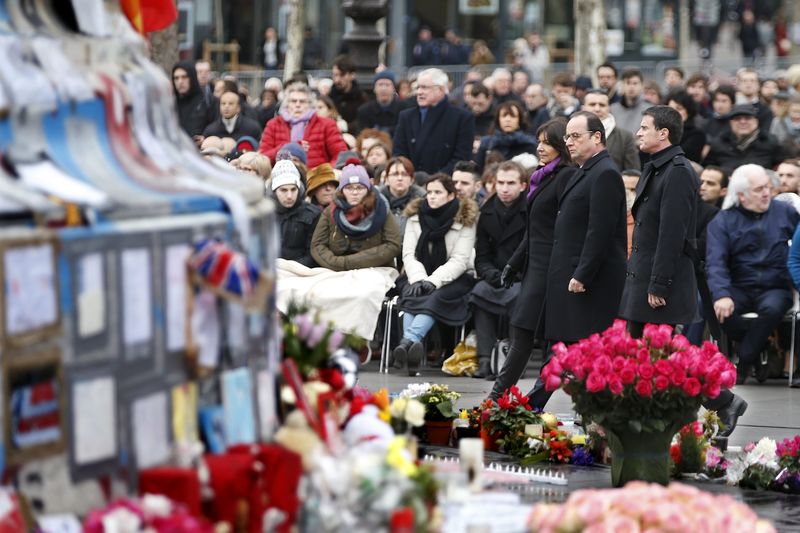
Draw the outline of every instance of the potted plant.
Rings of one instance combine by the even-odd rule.
[[[526,425],[539,425],[543,428],[547,424],[540,413],[534,412],[529,403],[529,398],[521,393],[516,386],[512,386],[496,401],[487,398],[481,406],[481,435],[484,440],[485,448],[506,453],[510,455],[525,455],[527,451],[527,444]]]
[[[667,484],[669,480],[669,450],[673,435],[684,425],[695,419],[702,400],[717,397],[722,390],[735,385],[736,369],[714,344],[707,342],[701,347],[692,346],[682,335],[672,336],[672,327],[649,325],[645,327],[642,339],[631,339],[622,320],[617,322],[602,334],[595,334],[568,347],[561,343],[553,347],[553,357],[542,373],[547,389],[551,391],[561,387],[572,397],[574,407],[586,423],[595,422],[604,429],[612,455],[612,485],[621,486],[630,480],[637,479]]]
[[[425,406],[425,430],[427,442],[434,445],[445,445],[449,444],[454,419],[458,416],[454,405],[460,397],[459,393],[450,390],[447,385],[425,383],[423,384],[411,384],[401,393],[400,397],[415,398]]]
[[[462,409],[454,423],[456,435],[456,445],[461,438],[480,438],[480,425],[481,411],[480,407],[474,407],[471,409]]]

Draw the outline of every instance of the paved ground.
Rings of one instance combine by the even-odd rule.
[[[751,379],[747,385],[735,387],[735,392],[744,398],[749,404],[748,410],[740,420],[737,428],[730,440],[730,446],[742,446],[748,442],[757,440],[765,435],[778,440],[800,434],[800,389],[792,389],[788,387],[785,380],[769,380],[760,386]],[[359,384],[373,390],[386,386],[390,393],[400,392],[408,383],[421,382],[444,383],[462,394],[458,407],[469,407],[479,404],[490,392],[493,382],[470,378],[448,376],[438,369],[424,368],[420,377],[409,377],[406,373],[394,369],[388,374],[378,374],[378,361],[374,360],[361,370]],[[548,404],[547,409],[556,414],[573,413],[570,397],[558,390]],[[535,380],[536,373],[530,366],[519,386],[525,393],[531,388]]]

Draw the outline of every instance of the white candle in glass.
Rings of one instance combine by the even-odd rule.
[[[478,492],[482,490],[483,455],[483,443],[482,439],[474,438],[463,438],[459,440],[459,446],[460,464],[462,469],[466,474],[470,489],[474,492]]]

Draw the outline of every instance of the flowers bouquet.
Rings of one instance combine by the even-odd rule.
[[[542,461],[573,464],[581,466],[588,466],[594,464],[594,460],[589,441],[586,435],[580,434],[571,435],[562,429],[554,428],[544,431],[543,435],[530,437],[526,440],[530,454],[522,458],[521,463],[527,466]]]
[[[672,437],[679,428],[694,419],[703,399],[717,397],[722,389],[730,388],[735,384],[736,374],[735,368],[714,344],[707,342],[700,348],[693,346],[681,335],[672,336],[672,327],[646,324],[642,339],[631,339],[623,321],[617,321],[602,334],[595,334],[568,347],[559,342],[553,349],[554,355],[541,374],[549,391],[561,387],[572,397],[575,410],[588,422],[596,422],[605,429],[612,455],[612,484],[619,486],[632,479],[642,479],[667,484],[669,477],[669,448]]]
[[[411,383],[399,394],[400,398],[413,398],[422,403],[425,407],[425,420],[444,421],[451,420],[457,417],[458,413],[455,408],[455,403],[460,397],[459,392],[451,391],[447,385],[425,383],[421,384]]]
[[[192,533],[210,533],[214,530],[210,524],[193,516],[182,506],[174,503],[164,496],[147,494],[139,499],[123,499],[115,501],[104,509],[91,511],[84,521],[83,531],[89,533],[101,533],[112,531],[123,533],[145,532],[162,533],[169,533],[177,531]]]
[[[670,449],[670,454],[673,476],[684,474],[704,474],[709,477],[716,478],[724,476],[727,465],[727,461],[719,450],[711,445],[711,441],[718,431],[720,422],[715,412],[707,411],[702,419],[690,423],[680,429],[673,439]]]
[[[343,375],[336,376],[329,359],[342,348],[357,351],[361,349],[364,341],[354,335],[346,334],[333,328],[332,323],[324,324],[320,322],[318,316],[310,313],[307,309],[292,302],[289,306],[286,314],[282,316],[283,350],[283,356],[294,360],[303,379],[321,379],[327,382],[333,380],[332,388],[336,389],[341,388],[336,386],[340,380],[348,377]],[[340,369],[338,374],[343,374]]]
[[[529,530],[544,533],[555,532],[564,533],[598,531],[690,531],[698,533],[734,532],[759,533],[776,532],[774,525],[760,518],[746,505],[726,495],[714,495],[687,485],[672,483],[667,487],[635,481],[622,489],[582,490],[572,493],[564,504],[538,504],[532,510],[528,525]]]
[[[546,424],[541,414],[534,411],[530,405],[528,396],[523,395],[516,386],[512,386],[496,401],[487,398],[481,405],[481,429],[487,449],[501,449],[504,453],[521,458],[531,453],[527,441],[526,426],[533,425],[538,425],[543,428]],[[558,423],[553,416],[551,422],[553,428]]]
[[[764,437],[757,443],[750,443],[745,447],[742,455],[730,461],[726,473],[727,484],[760,490],[774,490],[799,494],[800,490],[800,434],[792,439],[784,439],[780,444],[771,439]]]

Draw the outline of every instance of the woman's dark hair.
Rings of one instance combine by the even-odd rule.
[[[536,135],[537,139],[543,135],[547,143],[555,149],[559,155],[563,164],[568,164],[571,160],[570,155],[563,138],[566,134],[567,119],[560,117],[548,121],[541,125],[537,130]]]
[[[393,166],[397,165],[401,165],[412,179],[414,179],[415,171],[413,164],[407,157],[403,156],[395,156],[388,160],[385,167],[387,171],[387,177]]]
[[[316,100],[322,101],[325,105],[332,113],[334,117],[340,117],[339,113],[335,103],[329,96],[323,95],[318,95]]]
[[[721,94],[728,97],[730,100],[732,105],[735,105],[736,101],[736,92],[733,86],[729,85],[721,85],[712,93],[712,103],[714,98],[715,98],[717,94]]]
[[[677,88],[669,92],[666,98],[667,105],[671,100],[682,106],[686,111],[688,116],[686,121],[692,120],[697,115],[697,104],[689,93],[684,89]]]
[[[495,131],[502,131],[500,127],[500,117],[508,114],[517,115],[519,122],[519,130],[527,131],[528,127],[527,114],[520,103],[513,100],[509,100],[498,105],[495,114],[495,118],[493,127]]]
[[[451,176],[445,173],[441,172],[437,172],[429,177],[425,184],[426,191],[429,184],[433,182],[439,182],[443,187],[448,194],[456,194],[456,188]]]

